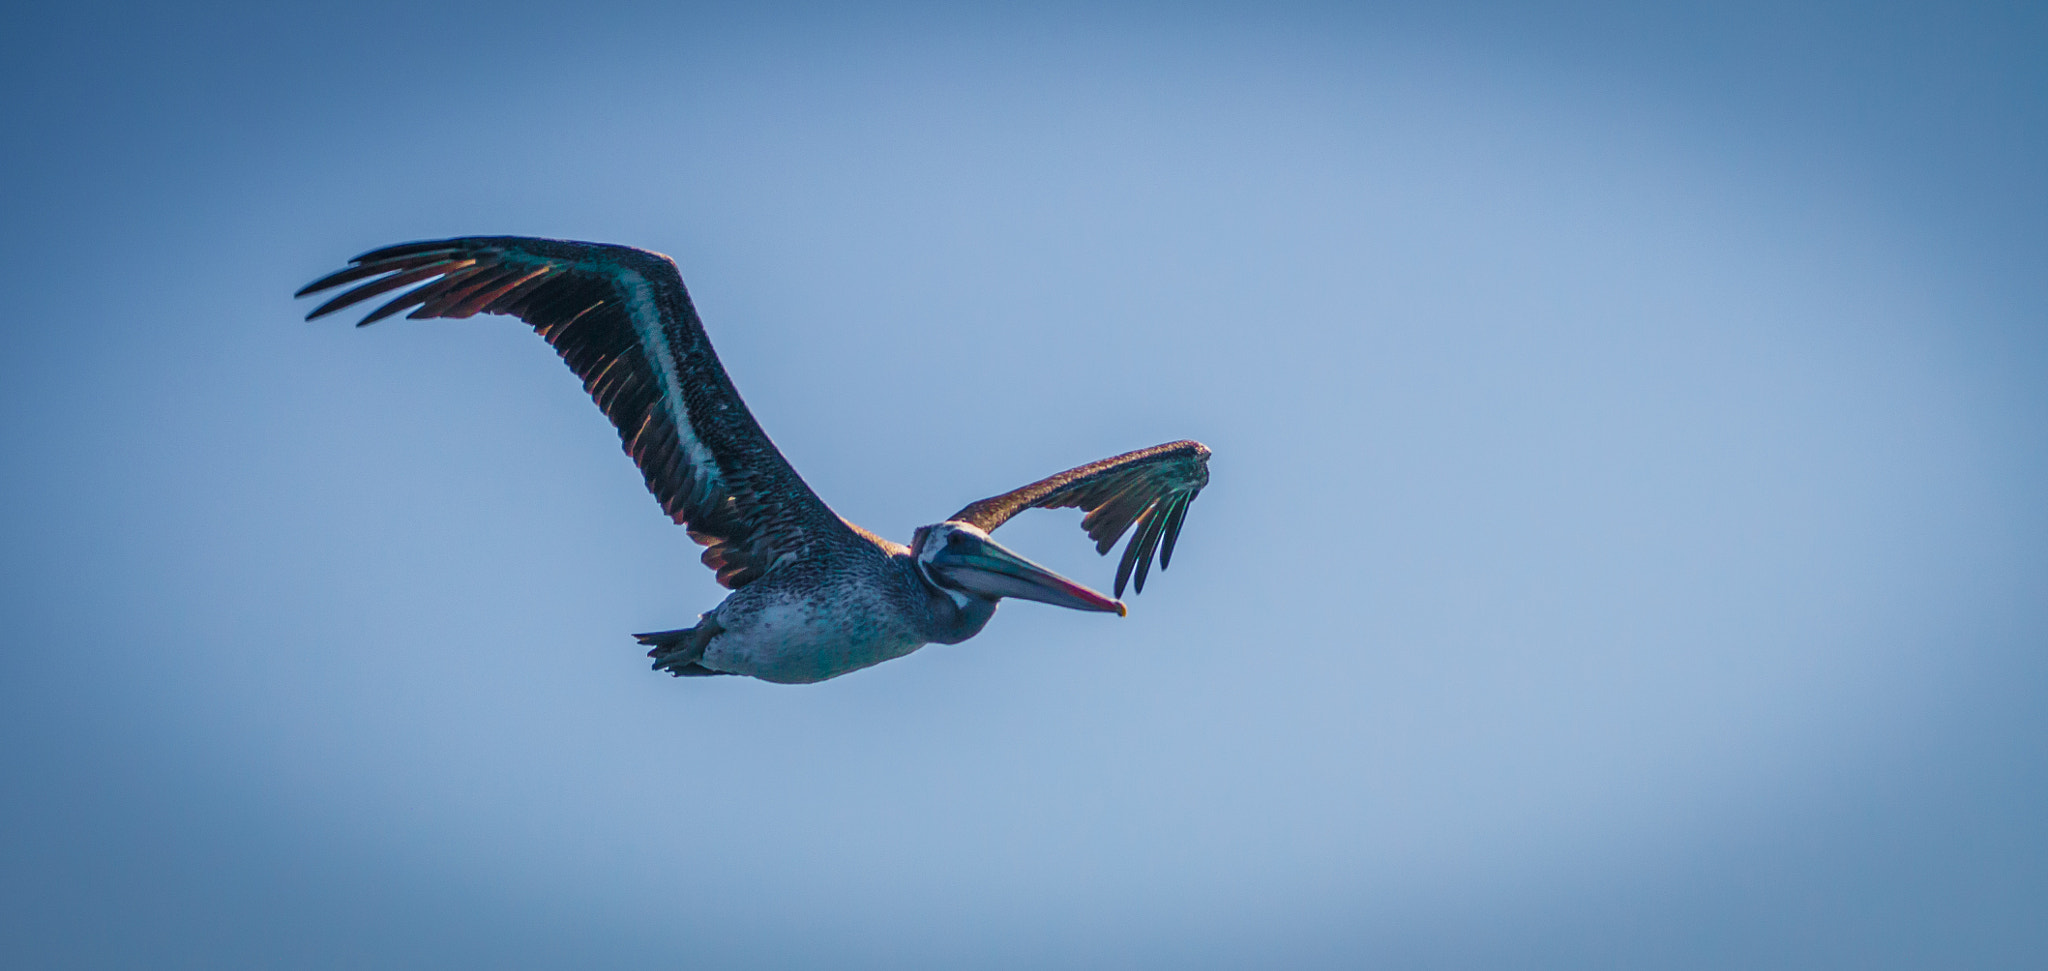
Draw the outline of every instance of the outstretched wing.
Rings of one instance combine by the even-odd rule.
[[[1120,597],[1135,568],[1136,590],[1141,593],[1155,550],[1159,552],[1162,571],[1168,564],[1189,505],[1208,481],[1207,461],[1211,450],[1196,441],[1180,441],[1135,451],[1081,466],[1021,488],[971,504],[950,518],[991,531],[1027,508],[1078,507],[1086,512],[1081,525],[1105,555],[1135,523],[1137,530],[1121,558],[1114,593]]]
[[[412,308],[409,318],[465,318],[478,313],[507,314],[525,321],[560,354],[613,425],[664,511],[707,548],[702,558],[727,588],[740,588],[816,540],[851,529],[825,506],[763,433],[716,357],[672,260],[662,255],[623,246],[519,237],[470,237],[399,244],[358,255],[349,267],[307,285],[298,297],[365,280],[311,311],[308,321],[407,286],[414,287],[367,314],[358,327]]]

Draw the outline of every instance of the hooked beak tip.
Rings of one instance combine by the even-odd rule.
[[[1123,617],[1127,616],[1127,608],[1120,600],[1113,603],[1115,610],[1119,617]]]

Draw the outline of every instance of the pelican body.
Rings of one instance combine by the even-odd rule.
[[[927,643],[957,644],[981,632],[1005,596],[1122,616],[1126,582],[1141,592],[1156,551],[1162,571],[1169,563],[1189,504],[1206,484],[1208,449],[1193,440],[1169,443],[1094,462],[974,503],[940,522],[917,529],[909,547],[881,538],[837,516],[816,496],[762,431],[719,363],[672,260],[659,254],[623,246],[521,237],[467,237],[396,245],[368,252],[299,291],[299,297],[355,283],[308,314],[308,320],[402,289],[359,322],[358,327],[409,309],[410,319],[500,314],[521,318],[554,347],[613,425],[664,512],[705,548],[701,559],[732,593],[689,628],[635,635],[659,669],[678,676],[743,675],[783,684],[821,681],[910,653]],[[1114,598],[1089,589],[998,544],[989,533],[1026,508],[1081,507],[1084,529],[1104,555],[1135,527],[1118,566]]]

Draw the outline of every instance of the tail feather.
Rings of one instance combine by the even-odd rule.
[[[731,672],[717,671],[706,668],[699,663],[692,662],[683,664],[665,667],[675,677],[701,677],[730,675]],[[661,662],[657,662],[656,669],[663,669],[665,665]]]
[[[716,622],[707,617],[691,628],[645,633],[633,635],[640,644],[650,646],[647,656],[654,659],[653,669],[666,670],[676,677],[695,676],[711,676],[727,673],[709,669],[699,663],[710,640],[723,630]]]
[[[682,629],[636,634],[632,635],[640,644],[654,647],[647,653],[650,658],[676,650],[678,646],[686,643],[696,632],[696,627]]]

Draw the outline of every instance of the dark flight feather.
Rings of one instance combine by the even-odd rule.
[[[1135,451],[1072,469],[1016,490],[973,503],[950,518],[992,531],[1025,509],[1075,507],[1085,510],[1082,526],[1102,554],[1107,554],[1134,524],[1138,526],[1119,563],[1114,595],[1120,597],[1135,572],[1136,590],[1141,593],[1156,550],[1161,571],[1168,566],[1189,503],[1207,483],[1209,448],[1192,441],[1181,441]]]
[[[554,347],[616,429],[663,511],[707,548],[702,558],[725,586],[736,589],[764,575],[783,555],[799,553],[815,540],[851,537],[851,529],[812,492],[762,431],[718,361],[673,262],[664,256],[624,246],[519,237],[470,237],[403,244],[371,251],[298,292],[301,297],[359,281],[368,281],[318,306],[309,321],[411,284],[419,284],[367,314],[358,327],[415,307],[409,317],[466,317],[479,313],[510,314],[523,320]]]

